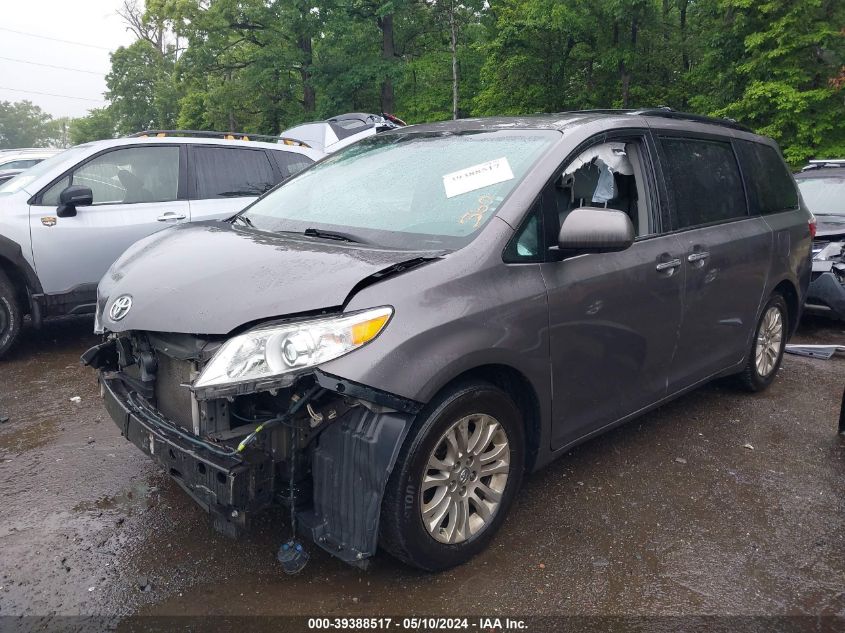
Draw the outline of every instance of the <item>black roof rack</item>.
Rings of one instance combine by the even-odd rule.
[[[283,144],[308,148],[309,145],[297,139],[281,137],[280,136],[232,132],[228,132],[174,129],[172,130],[156,130],[146,130],[128,135],[129,138],[143,138],[156,137],[161,138],[174,136],[179,137],[210,138],[215,138],[227,140],[260,141],[279,142]]]
[[[667,118],[681,120],[692,121],[717,125],[747,132],[753,132],[752,129],[739,123],[733,119],[713,117],[702,115],[677,111],[667,106],[661,106],[654,108],[649,108],[627,111],[631,114],[636,115]]]

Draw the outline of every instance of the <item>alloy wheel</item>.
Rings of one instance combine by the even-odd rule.
[[[510,467],[510,449],[507,434],[501,424],[492,416],[485,414],[474,414],[459,419],[442,436],[431,453],[423,473],[420,500],[420,507],[423,523],[430,536],[441,543],[454,544],[465,542],[480,534],[491,522],[498,509],[507,484]]]
[[[755,363],[758,374],[763,378],[768,377],[775,368],[780,353],[783,336],[783,317],[779,308],[773,305],[766,311],[759,327],[755,349]]]

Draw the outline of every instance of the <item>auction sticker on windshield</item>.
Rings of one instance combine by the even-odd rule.
[[[503,157],[447,174],[442,177],[447,199],[455,196],[513,179],[514,175],[507,159]]]

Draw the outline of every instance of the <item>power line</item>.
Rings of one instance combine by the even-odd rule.
[[[0,56],[0,60],[45,67],[55,69],[84,73],[100,76],[105,76],[105,74],[103,73],[92,71],[75,68],[61,66],[42,63],[19,59]]]
[[[103,99],[94,99],[82,97],[43,92],[33,91],[11,88],[0,86],[0,90],[4,90],[21,93],[55,97],[103,103],[106,101]]]
[[[53,41],[80,46],[102,50],[111,51],[111,49],[107,47],[99,46],[87,43],[73,41],[57,38],[11,29],[4,27],[0,27],[0,31],[4,31],[26,36],[38,38]]]

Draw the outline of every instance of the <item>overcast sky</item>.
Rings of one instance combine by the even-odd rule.
[[[89,109],[104,105],[105,75],[110,70],[109,53],[120,46],[131,44],[134,38],[125,28],[116,11],[121,5],[121,0],[0,0],[0,101],[30,100],[55,117],[84,115]]]

